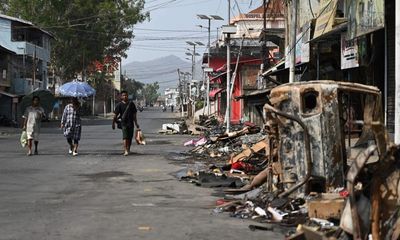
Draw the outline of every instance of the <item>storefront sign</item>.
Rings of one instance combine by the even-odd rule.
[[[376,0],[372,1],[368,0],[355,0],[351,1],[346,1],[346,9],[350,10],[347,14],[348,18],[348,34],[347,38],[352,39],[380,29],[385,27],[385,23],[384,0]]]
[[[341,69],[345,69],[354,68],[359,66],[358,47],[357,41],[356,39],[352,40],[346,40],[346,35],[344,32],[341,36]]]
[[[259,66],[257,65],[249,65],[247,66],[242,66],[241,74],[241,78],[243,81],[243,89],[257,89],[257,78],[259,71]]]
[[[305,25],[301,27],[301,30],[299,34],[297,34],[296,41],[296,47],[295,51],[296,59],[296,64],[307,63],[310,61],[310,42],[309,44],[310,38],[310,26],[311,22],[309,22],[305,24]],[[290,49],[288,45],[285,50],[286,55],[285,62],[285,66],[287,69],[290,65],[290,60],[291,56],[289,52]]]
[[[321,0],[320,5],[320,11],[317,18],[313,38],[319,37],[319,36],[332,30],[332,27],[334,22],[337,6],[337,0]]]

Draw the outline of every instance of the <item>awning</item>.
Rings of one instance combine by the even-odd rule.
[[[277,64],[269,69],[263,73],[262,72],[261,76],[266,77],[272,75],[274,75],[282,71],[289,70],[289,68],[286,68],[285,65],[285,61],[283,60]],[[295,68],[296,74],[301,72],[301,68],[305,65],[309,63],[305,62],[303,63],[297,63],[295,66]]]
[[[258,58],[256,59],[249,59],[239,60],[239,64],[250,63],[262,61],[262,59]],[[227,64],[225,64],[220,67],[221,68],[216,69],[217,73],[219,71],[226,71],[227,69]],[[236,65],[236,59],[235,59],[233,60],[232,60],[230,65]],[[233,70],[235,70],[231,68],[231,72]]]
[[[336,38],[339,36],[340,36],[341,33],[346,31],[348,26],[347,22],[346,22],[335,25],[330,31],[323,34],[310,40],[309,42],[317,42],[327,40],[327,38],[331,37]]]
[[[266,88],[268,89],[260,89],[245,93],[245,94],[235,97],[235,99],[239,99],[255,97],[260,97],[267,96],[268,94],[271,90],[271,88]]]
[[[0,51],[3,51],[10,54],[17,54],[15,52],[0,45]]]
[[[217,88],[212,90],[209,92],[209,94],[210,100],[215,98],[217,94],[221,92],[223,89],[219,88]]]
[[[210,78],[210,83],[212,83],[218,79],[219,78],[228,73],[226,72],[222,72],[224,73],[221,73],[217,75],[214,77]]]
[[[13,98],[17,98],[20,96],[15,94],[10,93],[0,90],[0,94],[3,95]]]
[[[262,72],[262,76],[268,76],[277,71],[285,68],[285,60],[283,59],[274,66],[270,68],[266,71],[263,74]]]

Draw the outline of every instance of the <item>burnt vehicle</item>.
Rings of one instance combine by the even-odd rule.
[[[269,181],[270,186],[274,183],[275,188],[279,189],[279,197],[286,197],[314,192],[332,192],[336,189],[345,188],[348,192],[346,207],[341,216],[340,229],[343,233],[340,238],[348,239],[342,236],[351,236],[355,239],[364,239],[370,235],[374,240],[390,236],[388,239],[399,239],[400,231],[398,196],[400,185],[399,156],[399,147],[388,140],[387,133],[383,121],[381,94],[378,88],[355,83],[330,81],[311,81],[285,84],[272,89],[270,95],[270,102],[264,106],[266,123],[265,128],[268,133],[270,164],[278,165],[281,169],[274,173],[275,181]]]

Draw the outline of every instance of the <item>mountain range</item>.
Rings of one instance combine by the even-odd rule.
[[[147,84],[151,83],[158,82],[160,87],[159,92],[163,95],[165,88],[177,88],[179,80],[177,68],[182,72],[191,72],[192,67],[190,62],[187,62],[178,57],[174,55],[170,55],[168,56],[162,57],[148,61],[141,62],[137,61],[131,62],[122,66],[122,71],[125,75],[138,81]],[[201,67],[201,63],[199,61],[196,65],[195,75],[195,79],[201,79],[202,73]]]

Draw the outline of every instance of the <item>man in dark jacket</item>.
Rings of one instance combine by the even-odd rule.
[[[132,141],[134,133],[134,126],[139,129],[139,126],[137,122],[137,110],[135,104],[131,101],[128,100],[128,95],[127,91],[121,91],[121,101],[116,106],[114,111],[114,115],[112,123],[112,129],[115,129],[115,125],[117,121],[121,121],[121,126],[123,138],[124,152],[124,156],[129,155]]]

